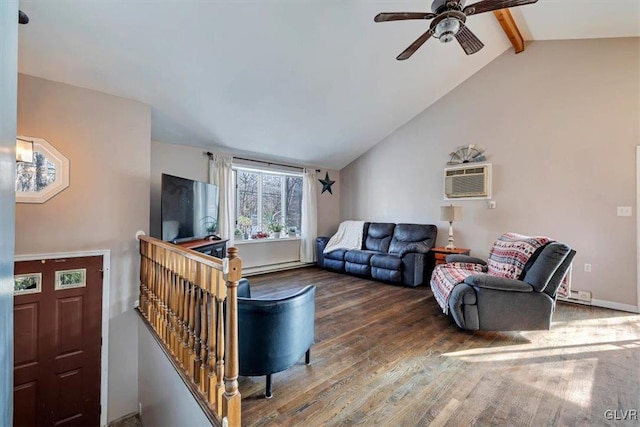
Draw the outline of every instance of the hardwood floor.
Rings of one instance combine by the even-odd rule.
[[[611,310],[559,303],[551,331],[493,333],[461,331],[438,307],[428,286],[413,288],[399,287],[311,268],[249,277],[253,298],[279,296],[309,284],[316,284],[316,342],[311,351],[311,365],[304,365],[304,358],[289,370],[273,375],[273,399],[263,399],[265,377],[240,377],[243,426],[303,426],[349,425],[412,426],[523,425],[637,425],[640,414],[640,316]],[[634,414],[628,410],[637,410],[635,420],[620,420]],[[607,420],[606,414],[619,420]]]

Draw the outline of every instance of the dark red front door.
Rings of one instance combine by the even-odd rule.
[[[15,271],[19,289],[14,299],[14,426],[98,426],[100,414],[100,366],[102,299],[102,256],[15,262]]]

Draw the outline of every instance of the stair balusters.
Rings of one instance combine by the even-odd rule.
[[[237,329],[237,285],[241,275],[241,261],[235,248],[229,248],[229,274],[223,273],[223,261],[146,236],[140,236],[140,284],[139,311],[156,332],[158,337],[199,394],[201,399],[205,400],[221,420],[226,417],[230,426],[240,426],[240,394],[237,387],[238,366]],[[223,319],[226,305],[227,319]]]

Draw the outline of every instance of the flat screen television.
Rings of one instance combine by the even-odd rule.
[[[212,184],[174,176],[162,173],[161,182],[161,226],[162,240],[176,242],[208,237],[217,234],[219,194],[218,186]]]

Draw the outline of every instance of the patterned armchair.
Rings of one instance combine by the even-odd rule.
[[[431,285],[435,298],[445,313],[451,313],[454,320],[460,328],[470,330],[516,331],[549,329],[558,291],[569,269],[575,253],[568,245],[543,237],[529,237],[507,232],[495,242],[487,262],[478,258],[462,255],[451,255],[447,257],[447,264],[438,265],[432,274]]]

